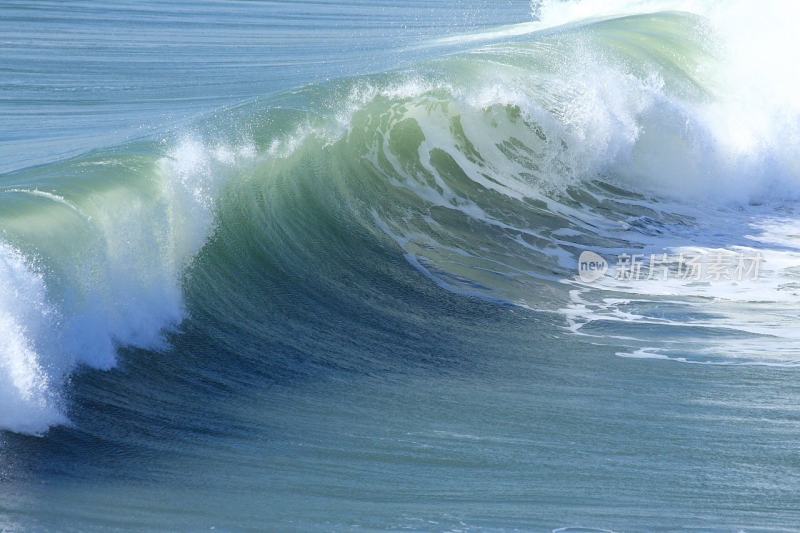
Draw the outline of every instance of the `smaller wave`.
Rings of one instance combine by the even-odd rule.
[[[183,271],[214,230],[215,200],[228,176],[238,164],[255,158],[255,150],[249,142],[236,146],[208,143],[189,135],[160,156],[156,149],[142,161],[134,154],[102,154],[97,160],[65,162],[53,168],[59,193],[13,188],[0,191],[0,200],[9,202],[8,214],[20,209],[35,213],[37,222],[30,225],[11,216],[3,221],[6,238],[21,245],[0,241],[0,428],[39,436],[52,426],[69,422],[62,398],[63,385],[78,365],[104,370],[115,366],[119,347],[133,347],[158,351],[166,348],[165,332],[176,328],[186,317],[182,284]],[[88,194],[68,177],[73,172],[86,179],[96,178],[103,185]]]

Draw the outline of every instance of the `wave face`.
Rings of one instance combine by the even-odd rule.
[[[574,333],[621,344],[619,355],[711,364],[792,364],[800,354],[794,331],[799,241],[786,228],[796,227],[793,204],[799,189],[800,91],[790,64],[797,47],[785,47],[789,29],[765,9],[732,4],[722,17],[716,8],[688,4],[568,2],[533,5],[541,22],[427,44],[432,47],[483,47],[454,53],[402,70],[316,85],[237,107],[204,119],[182,133],[98,151],[74,159],[4,175],[0,197],[0,429],[40,435],[53,425],[69,424],[70,401],[64,390],[76,368],[111,369],[121,347],[139,348],[164,358],[185,327],[204,329],[243,352],[256,351],[265,327],[253,318],[270,308],[260,286],[265,276],[282,277],[332,301],[380,302],[378,278],[402,277],[385,259],[395,254],[442,289],[466,296],[560,315]],[[574,279],[579,255],[587,249],[608,257],[625,253],[681,252],[691,248],[702,254],[758,251],[765,256],[767,276],[748,284],[636,284],[607,279],[590,286]],[[741,23],[770,25],[770,42],[756,44],[739,34]],[[372,312],[388,321],[396,310],[376,303]],[[236,340],[225,327],[235,322]]]

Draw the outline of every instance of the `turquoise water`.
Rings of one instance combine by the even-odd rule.
[[[800,524],[798,288],[800,284],[800,222],[797,217],[800,93],[791,65],[796,57],[790,5],[583,1],[535,3],[195,2],[182,5],[7,2],[1,8],[3,93],[0,174],[0,530],[544,531],[788,531]],[[642,279],[621,276],[613,258],[627,254],[703,257],[706,278],[691,279],[645,266]],[[760,269],[752,278],[713,277],[712,260],[735,261],[758,254]],[[580,279],[579,256],[590,250],[616,267],[591,282]]]

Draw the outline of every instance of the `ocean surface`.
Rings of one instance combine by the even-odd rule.
[[[0,531],[200,530],[339,531],[796,531],[800,522],[800,87],[797,4],[788,0],[575,0],[557,1],[424,0],[119,2],[0,0]]]

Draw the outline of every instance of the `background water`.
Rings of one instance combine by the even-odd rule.
[[[800,244],[796,211],[800,120],[792,3],[588,2],[196,2],[172,5],[4,2],[0,19],[3,116],[0,187],[0,530],[261,530],[788,531],[800,523],[798,287]],[[587,249],[611,259],[621,253],[762,254],[763,270],[756,280],[617,280],[611,274],[590,285],[576,279],[577,257]]]
[[[530,20],[530,5],[525,1],[506,0],[499,3],[486,0],[430,1],[339,1],[171,2],[116,2],[107,5],[94,2],[34,2],[10,0],[1,5],[2,42],[1,119],[0,173],[57,159],[162,130],[204,112],[313,82],[388,68],[413,61],[422,54],[407,50],[423,40],[441,35]]]

